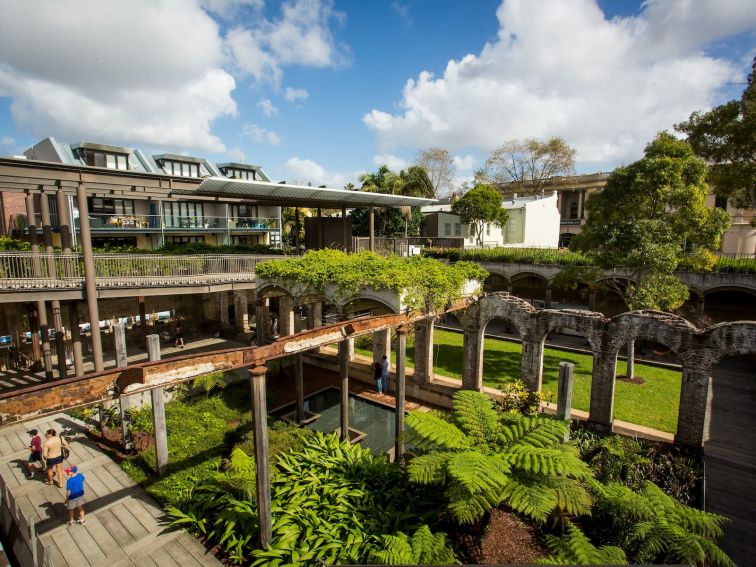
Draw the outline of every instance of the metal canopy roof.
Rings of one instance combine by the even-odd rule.
[[[424,206],[436,203],[435,199],[420,198],[329,188],[322,188],[248,180],[239,180],[220,177],[210,177],[204,179],[196,190],[188,191],[172,191],[175,193],[223,197],[246,198],[257,202],[278,205],[301,206],[327,208],[340,208],[344,206],[350,208],[375,206],[379,207]]]

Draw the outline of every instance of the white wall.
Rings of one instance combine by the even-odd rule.
[[[560,223],[560,215],[557,205],[557,197],[554,192],[551,196],[527,202],[525,206],[525,229],[524,242],[521,246],[546,247],[550,247],[557,248],[559,239]]]

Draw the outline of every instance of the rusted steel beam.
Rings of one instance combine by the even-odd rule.
[[[123,369],[113,369],[7,391],[0,393],[0,426],[36,418],[70,409],[92,405],[116,399],[121,395],[148,391],[158,387],[169,387],[215,371],[226,371],[251,366],[262,366],[271,360],[300,353],[381,330],[410,325],[417,321],[439,315],[417,313],[359,318],[335,323],[281,338],[272,344],[259,347],[244,347],[192,354],[153,362],[146,362]],[[448,308],[449,312],[469,306],[469,300],[463,300]]]

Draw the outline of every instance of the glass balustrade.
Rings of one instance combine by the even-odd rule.
[[[128,230],[135,231],[153,230],[160,231],[256,231],[279,230],[279,218],[257,217],[232,217],[228,218],[215,216],[165,216],[161,219],[160,215],[101,214],[96,213],[89,213],[90,229],[94,231]],[[79,229],[79,217],[74,220],[75,227]]]

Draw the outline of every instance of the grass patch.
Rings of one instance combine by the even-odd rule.
[[[614,418],[668,432],[676,432],[681,381],[681,372],[636,363],[635,374],[646,381],[642,384],[633,384],[621,381],[616,381],[615,390]],[[559,361],[571,362],[575,365],[573,398],[573,409],[589,411],[592,364],[592,356],[545,347],[544,352],[543,387],[547,401],[556,401]],[[519,379],[521,367],[521,344],[498,339],[486,338],[484,352],[484,385],[494,387]],[[434,333],[434,369],[437,374],[458,379],[462,378],[462,359],[463,337],[461,333],[436,329]],[[414,347],[408,344],[407,351],[407,365],[414,368]],[[626,362],[618,361],[617,374],[622,375],[626,370]],[[371,350],[356,349],[361,355],[372,356]],[[395,364],[395,352],[392,351],[392,359]]]

